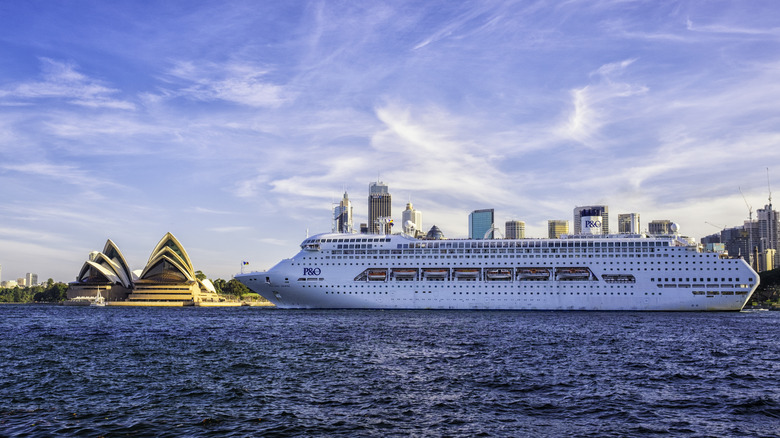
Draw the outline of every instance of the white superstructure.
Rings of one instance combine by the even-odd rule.
[[[740,311],[758,286],[759,277],[744,260],[700,252],[698,247],[676,236],[648,237],[637,235],[610,235],[568,236],[562,239],[442,240],[420,240],[402,235],[321,234],[303,240],[299,254],[280,262],[268,271],[239,274],[234,277],[281,308],[509,309],[526,310]]]

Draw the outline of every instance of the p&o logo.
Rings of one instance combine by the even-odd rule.
[[[307,267],[303,268],[303,275],[315,276],[319,276],[321,273],[321,269],[319,268],[305,268]]]
[[[601,221],[596,221],[586,220],[585,223],[586,228],[600,228],[602,225]]]

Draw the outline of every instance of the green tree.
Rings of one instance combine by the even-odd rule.
[[[205,280],[207,277],[202,271],[198,270],[194,272],[196,273],[195,274],[196,278],[201,281]]]
[[[224,291],[227,284],[227,283],[224,279],[218,278],[218,279],[211,281],[214,286],[218,294],[225,294],[226,292]]]
[[[239,298],[245,294],[251,292],[248,288],[236,279],[232,279],[228,281],[224,290],[226,294],[235,296]]]
[[[63,283],[53,283],[52,285],[47,287],[41,291],[34,294],[33,300],[37,302],[58,302],[66,300],[68,286]]]

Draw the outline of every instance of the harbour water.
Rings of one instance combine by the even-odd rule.
[[[257,308],[133,308],[0,305],[0,436],[552,436],[761,436],[780,436],[780,312],[696,313],[431,311],[298,311]]]

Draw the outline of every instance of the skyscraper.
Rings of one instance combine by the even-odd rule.
[[[640,215],[637,213],[628,213],[626,214],[619,214],[618,219],[619,234],[636,234],[640,233]]]
[[[601,234],[605,235],[609,234],[609,221],[608,206],[604,205],[595,205],[591,206],[574,207],[574,225],[574,234],[582,234],[583,232],[581,221],[583,217],[601,217],[602,225],[602,229]]]
[[[387,185],[379,181],[369,184],[368,211],[368,217],[369,219],[368,226],[370,234],[391,234],[391,228],[392,224],[391,215],[391,196],[389,193]]]
[[[25,282],[28,287],[37,285],[38,283],[38,275],[34,273],[26,273],[25,280]]]
[[[412,235],[416,235],[421,233],[424,234],[422,227],[422,212],[414,209],[411,202],[409,202],[406,207],[402,214],[402,225],[405,233]],[[410,224],[412,230],[408,229]]]
[[[758,236],[754,236],[754,245],[759,247],[760,253],[767,253],[767,250],[775,250],[771,253],[773,260],[772,266],[780,266],[780,259],[778,259],[778,242],[780,239],[780,231],[779,222],[780,218],[777,211],[773,210],[770,196],[770,203],[763,208],[757,210],[758,222]]]
[[[334,232],[343,233],[353,233],[353,209],[347,193],[345,191],[343,198],[338,206],[334,210]]]
[[[494,210],[491,209],[474,210],[469,216],[469,239],[484,239],[494,239],[494,233],[492,229],[494,224]]]
[[[525,222],[517,220],[512,220],[505,223],[505,237],[508,239],[525,239]]]
[[[554,239],[560,238],[561,235],[569,233],[569,225],[568,221],[564,220],[548,220],[548,238]]]

